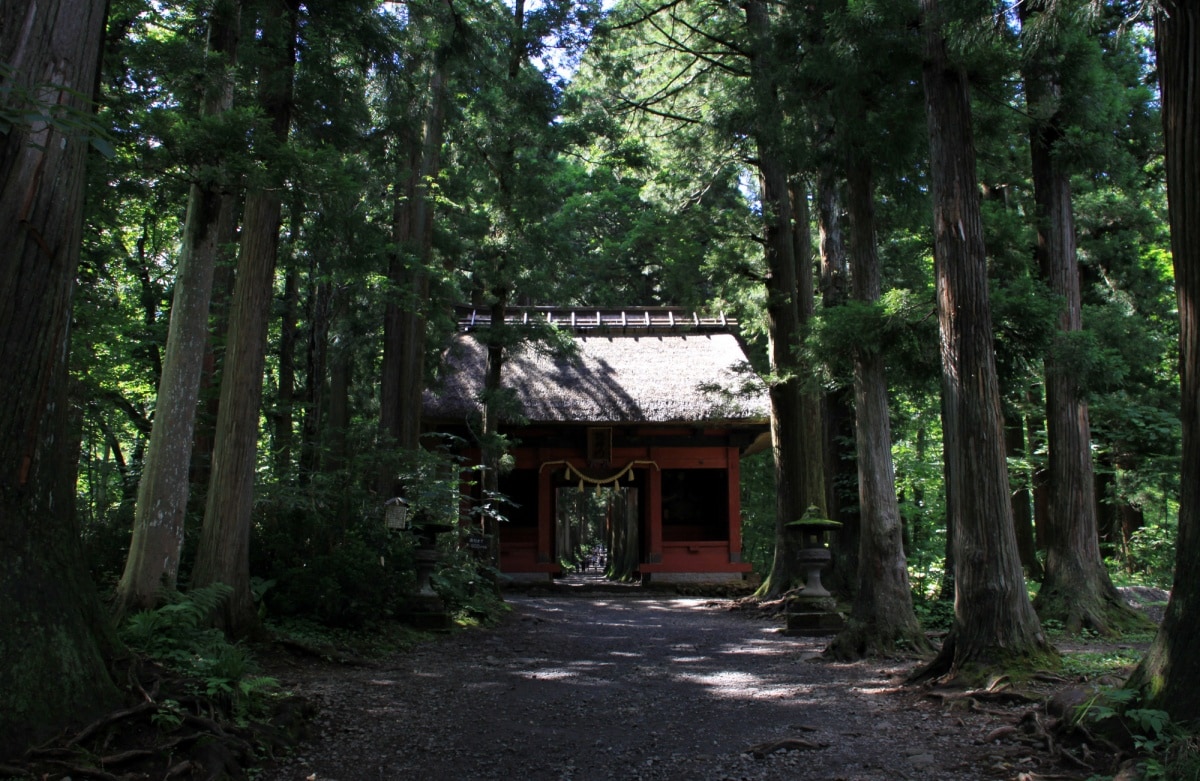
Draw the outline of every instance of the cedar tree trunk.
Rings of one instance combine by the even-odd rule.
[[[765,0],[749,0],[745,4],[747,27],[755,46],[751,59],[751,84],[757,108],[756,140],[758,149],[764,224],[769,352],[772,377],[769,390],[776,493],[775,549],[771,570],[758,592],[761,597],[779,597],[801,575],[795,562],[800,539],[787,524],[804,515],[804,435],[803,406],[792,348],[799,342],[800,318],[797,301],[797,264],[792,228],[793,216],[782,145],[783,114],[779,103],[777,73],[770,34],[770,22]]]
[[[1177,0],[1163,0],[1156,22],[1157,53],[1162,96],[1171,241],[1181,322],[1182,462],[1180,508],[1174,587],[1162,626],[1149,651],[1128,684],[1143,691],[1143,707],[1166,710],[1176,722],[1200,720],[1200,633],[1196,612],[1200,603],[1200,108],[1200,3]]]
[[[88,132],[79,125],[91,116],[105,17],[104,0],[5,1],[0,10],[0,119],[9,126],[0,136],[0,355],[5,372],[4,404],[0,404],[0,693],[0,756],[10,756],[73,721],[87,719],[116,702],[116,694],[105,661],[113,646],[111,631],[87,572],[73,510],[78,440],[68,435],[67,362],[73,286],[81,243]]]
[[[1140,624],[1138,615],[1121,599],[1106,570],[1099,549],[1088,404],[1070,367],[1062,365],[1053,349],[1045,358],[1046,405],[1050,512],[1042,532],[1047,552],[1044,578],[1034,605],[1041,619],[1060,620],[1069,633],[1076,634],[1086,628],[1107,635]],[[1036,212],[1037,254],[1042,275],[1051,291],[1065,302],[1058,323],[1060,338],[1082,330],[1081,296],[1073,210],[1069,177],[1054,159],[1054,146],[1063,136],[1058,110],[1062,88],[1052,64],[1058,58],[1052,42],[1043,36],[1023,74],[1028,106],[1034,118],[1030,133],[1031,160]],[[1047,0],[1028,0],[1018,9],[1024,27],[1037,26]]]
[[[249,564],[249,538],[252,510],[267,323],[273,303],[273,286],[281,216],[280,184],[254,187],[246,196],[239,257],[222,378],[212,470],[199,549],[192,577],[193,587],[223,582],[234,590],[215,621],[232,636],[244,635],[258,623],[250,591]],[[270,134],[276,144],[285,145],[290,121],[298,0],[263,4],[262,38],[266,59],[259,73],[260,99]]]
[[[995,364],[985,252],[966,74],[949,60],[937,0],[921,0],[925,45],[923,76],[930,147],[930,165],[934,212],[935,272],[943,370],[942,382],[947,459],[947,488],[954,539],[955,577],[955,623],[938,657],[916,677],[985,675],[995,666],[1032,661],[1036,656],[1052,654],[1027,595],[1013,528],[998,381]]]
[[[853,594],[857,578],[861,517],[852,494],[856,493],[857,467],[855,461],[853,387],[837,389],[823,394],[820,419],[822,423],[822,459],[825,482],[825,499],[828,517],[842,524],[834,536],[833,559],[829,572],[823,574],[822,582],[830,591]],[[842,228],[844,220],[838,182],[832,165],[823,165],[819,171],[816,190],[817,217],[820,245],[820,292],[825,310],[845,304],[849,277],[846,245]]]
[[[855,379],[856,439],[861,523],[857,589],[848,626],[832,642],[826,652],[843,659],[890,653],[898,649],[926,651],[930,645],[914,612],[895,485],[884,356],[875,345],[862,345],[854,351]],[[872,177],[868,161],[856,160],[852,163],[849,178],[851,225],[851,275],[854,299],[867,303],[877,302],[882,292],[875,236]]]
[[[223,182],[211,180],[191,184],[174,290],[164,362],[156,400],[154,420],[139,486],[129,553],[122,578],[117,586],[115,608],[118,618],[127,611],[154,608],[161,590],[175,590],[184,533],[195,418],[208,337],[208,319],[215,264],[220,247]],[[229,74],[236,55],[240,1],[232,0],[214,5],[210,18],[209,47],[224,58],[222,73],[215,75],[203,113],[212,117],[232,108],[233,84]]]
[[[501,399],[504,356],[504,338],[508,296],[506,287],[494,291],[495,298],[490,308],[490,323],[488,334],[483,397],[484,401],[484,417],[481,441],[481,450],[483,458],[482,500],[485,505],[490,504],[499,493],[500,460],[505,452],[499,441],[499,425],[503,403]],[[487,556],[492,566],[499,567],[500,554],[499,521],[493,514],[485,513],[481,519],[482,530],[486,536],[488,543]]]
[[[421,402],[425,376],[426,314],[429,305],[430,283],[429,265],[432,249],[434,212],[429,184],[439,176],[446,110],[449,100],[448,86],[449,48],[444,46],[435,53],[428,102],[420,133],[410,127],[401,143],[409,151],[398,174],[393,207],[392,235],[396,249],[389,259],[389,275],[396,295],[386,306],[380,418],[381,431],[403,449],[417,449],[420,433]],[[393,476],[383,476],[379,489],[385,498],[399,491]]]

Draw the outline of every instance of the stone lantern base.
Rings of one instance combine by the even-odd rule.
[[[784,634],[790,636],[820,636],[838,634],[845,626],[845,620],[837,608],[836,602],[832,598],[824,597],[806,597],[801,593],[787,599],[785,613],[786,623]]]

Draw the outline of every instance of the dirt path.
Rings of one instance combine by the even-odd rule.
[[[923,693],[898,686],[915,662],[836,664],[818,658],[824,640],[782,636],[778,625],[718,601],[694,598],[514,596],[512,615],[496,628],[452,634],[371,668],[300,667],[277,672],[285,684],[319,703],[318,736],[295,755],[258,775],[259,781],[379,781],[383,779],[630,780],[787,779],[860,781],[1005,779],[1073,776],[1021,744],[982,741],[997,727],[1013,723],[1020,710],[987,712],[947,706]]]

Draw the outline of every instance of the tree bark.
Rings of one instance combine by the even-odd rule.
[[[332,302],[332,286],[329,281],[321,278],[321,265],[314,254],[310,259],[305,310],[308,329],[305,356],[305,383],[303,391],[304,414],[301,429],[301,450],[298,468],[301,485],[307,484],[319,470],[328,469],[334,459],[329,405],[331,400],[329,390],[330,378],[330,333]]]
[[[898,649],[925,651],[931,647],[914,612],[903,544],[903,533],[895,487],[887,384],[884,357],[875,345],[861,345],[854,351],[855,379],[856,443],[861,523],[857,590],[847,628],[835,638],[826,652],[844,660],[894,652]],[[854,300],[869,303],[879,302],[882,287],[876,246],[872,176],[868,161],[857,159],[850,165],[851,257]]]
[[[1060,620],[1069,633],[1076,634],[1086,628],[1107,635],[1139,625],[1139,616],[1121,599],[1106,570],[1099,549],[1088,404],[1076,378],[1051,349],[1044,361],[1045,373],[1050,511],[1043,533],[1047,551],[1044,578],[1034,605],[1041,619]],[[1061,339],[1082,329],[1082,313],[1074,218],[1069,177],[1054,159],[1054,145],[1064,136],[1058,109],[1063,89],[1053,65],[1059,56],[1049,36],[1041,36],[1041,46],[1035,48],[1023,72],[1027,104],[1033,117],[1030,141],[1037,235],[1037,255],[1043,279],[1064,304],[1057,323]],[[1037,26],[1047,0],[1027,0],[1018,8],[1023,27]]]
[[[412,450],[418,447],[420,432],[421,399],[425,378],[426,323],[430,289],[429,265],[432,251],[434,211],[430,188],[440,172],[445,119],[448,104],[449,46],[444,46],[435,54],[428,101],[419,133],[411,128],[402,142],[408,152],[397,178],[393,207],[393,241],[396,247],[389,260],[389,277],[394,287],[394,298],[386,304],[383,369],[381,380],[381,431],[403,449]],[[398,491],[394,476],[383,476],[379,491],[388,497]]]
[[[1011,501],[1020,559],[1027,576],[1038,582],[1042,576],[1042,568],[1037,553],[1033,519],[1032,493],[1031,489],[1032,475],[1030,470],[1023,484],[1013,490]],[[1007,416],[1005,425],[1006,447],[1008,458],[1014,461],[1025,459],[1028,452],[1025,436],[1025,421],[1018,411],[1013,410],[1011,415]]]
[[[854,391],[852,386],[823,393],[821,406],[823,470],[825,481],[825,504],[829,518],[842,524],[834,535],[833,554],[830,570],[822,579],[825,587],[836,593],[853,594],[857,582],[861,513],[856,509],[857,473],[853,405]],[[840,189],[832,164],[822,165],[818,175],[816,193],[820,250],[820,293],[825,310],[844,304],[848,296],[849,275],[846,244],[842,229],[843,219]]]
[[[177,270],[164,361],[156,399],[154,420],[138,490],[130,548],[125,569],[116,591],[114,607],[118,618],[126,612],[152,608],[157,604],[161,590],[175,590],[184,534],[184,520],[187,508],[194,427],[208,337],[208,319],[215,265],[222,237],[220,233],[223,191],[229,184],[214,180],[196,181],[191,185]],[[216,116],[232,108],[233,82],[230,74],[236,57],[240,1],[217,3],[211,12],[209,24],[209,46],[221,59],[221,73],[215,75],[202,113],[207,116]]]
[[[278,388],[273,417],[273,458],[277,480],[284,483],[292,483],[296,394],[296,353],[298,341],[299,275],[295,267],[288,267],[285,274],[282,307],[279,321],[280,333],[278,353]],[[297,216],[303,205],[296,203],[292,205],[293,228],[298,234],[300,220]]]
[[[1162,625],[1151,647],[1127,685],[1143,691],[1143,707],[1166,710],[1176,722],[1189,722],[1200,718],[1200,632],[1197,628],[1196,612],[1200,599],[1200,112],[1200,7],[1194,2],[1163,0],[1156,21],[1157,58],[1162,98],[1169,217],[1176,286],[1180,315],[1182,454],[1180,504],[1174,585]]]
[[[49,0],[37,3],[16,1],[0,4],[0,117],[10,126],[0,137],[0,353],[0,365],[5,368],[5,401],[0,407],[0,693],[0,756],[18,755],[27,745],[118,701],[105,661],[116,643],[87,572],[73,508],[79,441],[68,434],[67,365],[73,284],[81,246],[88,130],[78,125],[92,114],[105,18],[104,0]]]
[[[935,271],[943,371],[942,381],[947,459],[947,490],[954,537],[955,579],[955,623],[938,657],[916,677],[981,675],[995,666],[1017,664],[1051,652],[1026,593],[1012,520],[998,379],[996,372],[985,254],[967,80],[963,70],[949,61],[938,0],[921,0],[925,43],[923,75],[930,149],[930,169],[934,209]]]
[[[801,518],[806,510],[804,488],[805,465],[803,407],[793,347],[798,344],[800,328],[796,255],[792,229],[793,217],[782,143],[783,114],[779,103],[777,73],[770,34],[770,21],[764,0],[748,0],[745,5],[747,27],[754,44],[751,66],[751,85],[757,108],[756,142],[758,150],[767,273],[767,319],[772,380],[769,389],[776,492],[775,547],[771,570],[758,593],[764,597],[775,597],[789,589],[800,574],[796,562],[800,538],[787,524]]]
[[[804,455],[802,475],[803,510],[809,513],[815,507],[821,518],[829,518],[825,461],[824,428],[822,415],[824,396],[818,383],[812,381],[814,368],[807,359],[793,359],[798,376],[801,399],[801,428],[802,434],[801,451]],[[801,178],[794,176],[789,178],[788,193],[792,209],[791,229],[796,273],[796,288],[795,299],[798,318],[798,330],[792,349],[801,348],[815,316],[815,283],[808,190]]]
[[[249,534],[252,510],[267,325],[273,299],[273,286],[281,216],[280,182],[254,187],[246,196],[239,257],[222,378],[212,470],[200,543],[191,583],[194,587],[223,582],[234,590],[215,621],[232,636],[243,636],[256,626],[257,618],[250,591],[249,566]],[[286,143],[290,121],[298,0],[285,3],[265,3],[263,9],[261,40],[266,58],[259,74],[260,100],[268,126],[265,130],[279,146]]]
[[[485,367],[484,390],[484,417],[481,443],[484,465],[482,485],[484,504],[490,504],[499,493],[500,460],[504,453],[504,448],[498,440],[500,418],[503,369],[505,346],[503,337],[509,292],[505,286],[493,291],[495,297],[490,308],[490,323]],[[500,555],[499,523],[495,515],[485,513],[480,521],[488,542],[487,555],[492,566],[499,567]]]

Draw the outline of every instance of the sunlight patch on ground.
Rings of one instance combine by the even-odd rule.
[[[565,665],[549,666],[515,671],[517,675],[528,680],[554,681],[563,680],[578,680],[585,677],[594,679],[595,677],[612,670],[615,666],[615,662],[610,662],[590,660],[577,660]],[[550,660],[540,660],[545,663]]]
[[[649,624],[633,621],[599,621],[589,625],[593,627],[611,627],[625,629],[635,629],[639,630],[646,629],[661,629],[664,627],[660,624]]]
[[[894,693],[902,688],[891,682],[881,681],[875,684],[861,684],[847,687],[847,691],[875,696]]]
[[[673,598],[655,602],[651,607],[651,610],[675,612],[679,610],[710,610],[709,605],[713,600],[706,598]]]
[[[676,676],[677,680],[706,687],[714,695],[723,699],[774,699],[783,696],[796,696],[807,692],[806,687],[797,687],[794,683],[777,684],[766,681],[758,676],[744,673],[721,672],[710,674],[683,674]]]
[[[798,648],[789,644],[780,643],[776,641],[760,640],[753,640],[748,643],[740,645],[723,645],[718,652],[723,655],[736,656],[791,656],[806,653],[808,649]]]
[[[560,669],[552,669],[524,672],[521,677],[531,680],[546,681],[567,680],[580,677],[581,673],[577,671]]]

